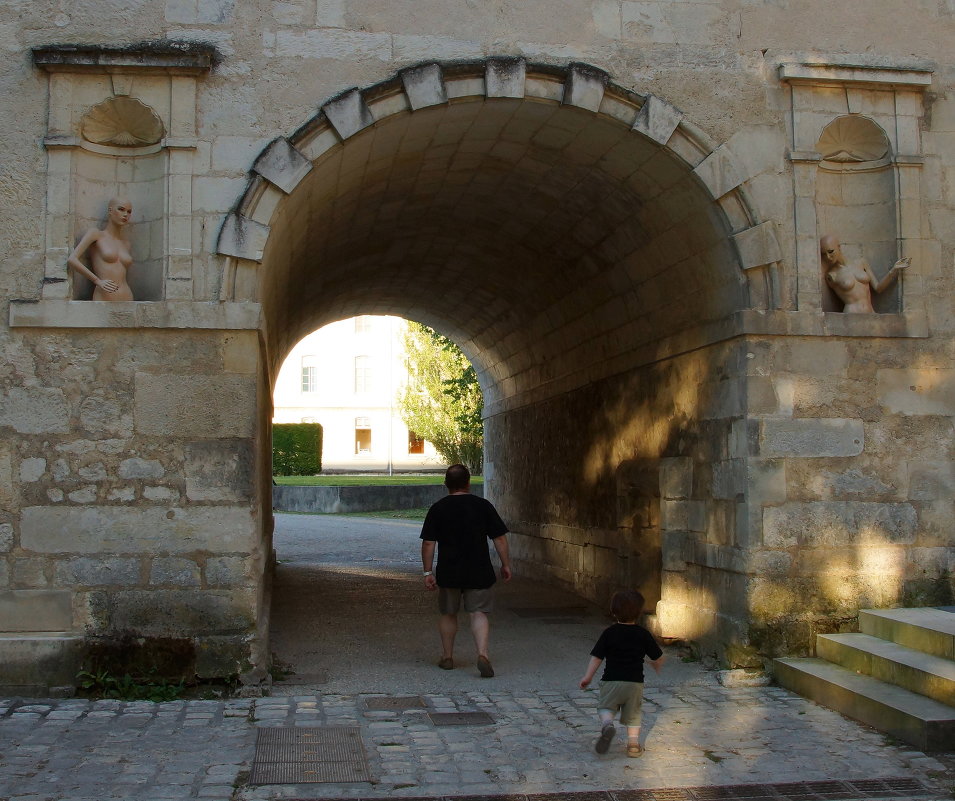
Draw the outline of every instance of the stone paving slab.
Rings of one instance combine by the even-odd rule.
[[[76,700],[0,699],[0,800],[43,801],[218,799],[233,801],[412,798],[528,796],[559,793],[562,801],[625,790],[734,786],[747,784],[907,777],[938,791],[930,798],[951,799],[951,778],[944,763],[779,688],[647,687],[644,725],[645,757],[629,759],[619,739],[605,756],[595,755],[595,691],[511,691],[482,686],[481,691],[421,695],[426,706],[393,711],[368,709],[368,694],[321,694],[224,701],[183,701],[155,704]],[[258,727],[359,726],[373,781],[347,784],[248,785]],[[493,726],[433,726],[428,711],[485,711],[495,719]]]

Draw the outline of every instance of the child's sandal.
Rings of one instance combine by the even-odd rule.
[[[644,753],[644,749],[642,745],[638,744],[628,744],[627,749],[627,756],[632,758],[641,757]]]

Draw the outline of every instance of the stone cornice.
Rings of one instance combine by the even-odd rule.
[[[833,63],[819,62],[785,62],[778,66],[780,80],[791,83],[832,84],[861,84],[891,86],[904,86],[912,89],[923,90],[931,84],[933,68],[927,64],[910,65]]]
[[[138,328],[248,330],[258,329],[262,322],[260,304],[251,302],[237,303],[160,301],[156,302],[75,301],[54,299],[35,301],[13,301],[9,307],[9,323],[11,328]]]
[[[163,41],[139,43],[123,47],[67,44],[32,48],[34,65],[48,72],[93,73],[144,72],[179,75],[201,75],[210,72],[218,62],[220,57],[214,46],[202,43],[173,41]]]

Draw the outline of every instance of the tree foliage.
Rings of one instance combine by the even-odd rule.
[[[400,392],[397,403],[402,419],[411,430],[432,443],[439,454],[449,463],[464,463],[473,474],[481,474],[483,462],[483,397],[474,368],[454,343],[427,326],[411,322],[404,335],[409,382]]]

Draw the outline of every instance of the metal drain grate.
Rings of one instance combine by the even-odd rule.
[[[371,778],[360,736],[360,729],[353,727],[321,727],[293,729],[272,727],[259,729],[249,783],[253,785],[272,784],[370,782]]]
[[[426,706],[424,699],[419,696],[403,696],[401,697],[370,697],[365,699],[365,708],[369,711],[397,711],[409,709],[422,708]]]
[[[494,794],[490,795],[477,795],[457,796],[449,797],[455,801],[525,801],[528,797],[522,794]],[[440,801],[432,797],[427,799],[418,799],[417,801]],[[402,801],[409,801],[408,799],[402,799]],[[416,801],[412,798],[410,801]]]
[[[471,726],[490,725],[494,723],[494,719],[487,713],[478,711],[476,712],[463,712],[443,713],[431,712],[427,714],[435,726]]]
[[[915,779],[901,778],[886,778],[849,781],[833,781],[775,784],[760,784],[678,788],[634,789],[606,791],[559,792],[536,794],[501,794],[425,797],[403,797],[402,801],[698,801],[718,799],[789,801],[797,797],[811,799],[834,799],[846,797],[858,801],[887,798],[909,799],[914,797],[933,796],[938,794]],[[323,801],[347,801],[340,798],[328,798]]]
[[[890,797],[907,794],[916,795],[926,795],[931,792],[917,780],[906,778],[892,778],[886,779],[850,780],[844,782],[857,791],[864,792],[868,798],[879,798]]]
[[[905,778],[886,778],[859,780],[801,782],[774,784],[762,784],[610,791],[609,795],[615,801],[837,801],[844,799],[863,801],[867,799],[906,798],[935,795],[935,792],[917,780]]]

